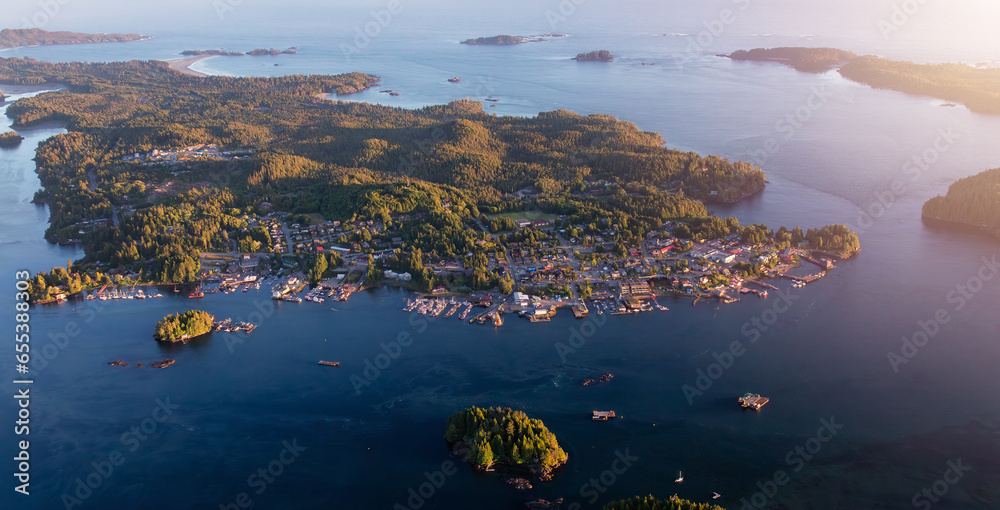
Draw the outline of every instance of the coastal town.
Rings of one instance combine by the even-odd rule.
[[[405,311],[434,317],[453,318],[475,324],[502,326],[505,315],[516,315],[533,322],[548,322],[563,308],[579,319],[592,313],[618,315],[670,310],[666,304],[715,302],[731,304],[745,298],[765,298],[778,287],[767,280],[786,279],[796,288],[815,282],[835,268],[836,255],[808,248],[805,241],[781,249],[775,237],[748,244],[735,235],[713,240],[693,240],[686,236],[686,225],[667,221],[661,231],[651,232],[640,243],[622,246],[612,225],[586,235],[587,226],[567,224],[564,216],[523,213],[508,223],[514,230],[502,234],[529,233],[534,242],[510,241],[523,236],[502,235],[486,254],[487,269],[508,278],[513,284],[507,293],[498,287],[474,290],[468,287],[439,284],[428,290],[415,287],[412,273],[367,267],[393,255],[404,243],[393,227],[377,221],[298,223],[292,214],[272,211],[262,217],[245,217],[247,230],[267,233],[256,253],[202,253],[198,284],[185,286],[173,285],[173,292],[185,292],[192,300],[214,293],[225,294],[265,290],[272,299],[295,303],[320,303],[346,300],[356,291],[383,285],[413,289],[414,295],[399,307]],[[459,258],[428,260],[428,265],[439,282],[462,282],[472,274]],[[159,297],[162,293],[136,290],[134,284],[131,289],[109,284],[87,294],[85,299],[119,299]],[[310,281],[304,262],[320,255],[334,257],[342,261],[327,278]],[[393,217],[394,224],[421,219],[425,212]],[[122,275],[130,282],[140,275]]]

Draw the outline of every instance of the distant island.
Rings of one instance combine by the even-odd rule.
[[[550,432],[540,420],[529,418],[524,412],[505,408],[484,409],[473,406],[450,417],[447,422],[445,438],[449,443],[462,443],[469,448],[469,463],[478,470],[487,470],[498,464],[527,468],[544,481],[551,480],[554,470],[566,463],[568,456],[558,444],[555,435]]]
[[[149,38],[150,37],[137,34],[120,34],[116,33],[106,34],[91,34],[63,31],[51,32],[36,28],[28,29],[5,29],[0,32],[0,48],[9,48],[26,46],[49,45],[81,44],[86,43],[121,42],[135,41]]]
[[[460,44],[481,45],[499,45],[520,44],[528,42],[527,38],[521,36],[503,35],[496,35],[498,36],[488,37],[471,38],[464,41]]]
[[[270,49],[255,49],[249,52],[244,52],[221,50],[186,50],[180,53],[185,56],[243,56],[247,55],[254,56],[287,54],[293,55],[298,53],[295,49],[280,50],[272,48]]]
[[[211,331],[213,324],[213,317],[204,311],[193,310],[175,315],[168,315],[156,323],[154,338],[161,342],[182,342],[195,337],[203,335]]]
[[[960,180],[951,185],[946,195],[932,198],[923,205],[922,214],[925,218],[963,224],[992,231],[996,237],[1000,240],[1000,168],[996,168]]]
[[[728,55],[721,55],[739,61],[762,61],[782,63],[802,72],[819,73],[828,71],[857,57],[854,53],[833,48],[780,47],[771,49],[759,48],[748,50],[738,50]]]
[[[603,507],[603,510],[725,510],[720,506],[708,503],[697,503],[681,499],[659,500],[651,495],[644,497],[636,497],[609,503]]]
[[[586,53],[581,53],[574,57],[574,60],[581,61],[593,61],[610,62],[614,60],[614,56],[607,50],[599,50]]]
[[[503,35],[499,35],[491,37],[487,37],[471,38],[461,42],[461,44],[478,45],[510,45],[534,42],[544,42],[554,38],[566,37],[566,34],[560,34],[546,33],[546,34],[527,36]]]
[[[12,131],[8,131],[0,134],[0,147],[14,147],[20,144],[24,138],[16,132]]]
[[[839,73],[847,79],[879,89],[888,89],[910,94],[931,96],[954,102],[961,102],[971,110],[979,113],[1000,114],[1000,69],[983,69],[961,64],[918,64],[910,62],[890,60],[870,55],[859,56],[847,51],[829,48],[780,47],[768,49],[739,50],[727,55],[719,55],[733,60],[779,62],[803,72],[826,72],[839,66]]]

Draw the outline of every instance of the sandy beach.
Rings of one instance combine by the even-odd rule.
[[[209,75],[190,69],[190,66],[199,61],[212,57],[214,55],[202,55],[197,56],[168,60],[165,61],[171,69],[191,76],[206,77]]]

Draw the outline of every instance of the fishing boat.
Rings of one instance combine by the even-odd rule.
[[[677,479],[674,481],[678,483],[683,482],[684,478],[682,474],[683,473],[679,471],[679,475]]]
[[[317,363],[320,365],[334,367],[340,368],[340,362],[325,361],[321,360]]]

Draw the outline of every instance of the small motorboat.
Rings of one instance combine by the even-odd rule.
[[[679,471],[679,475],[677,479],[674,481],[678,483],[683,482],[684,478],[682,474],[683,473]]]

